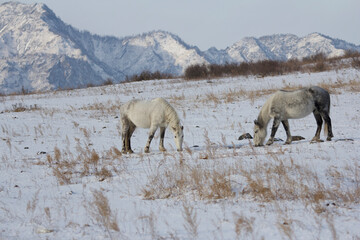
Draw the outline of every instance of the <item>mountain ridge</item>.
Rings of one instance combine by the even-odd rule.
[[[175,75],[181,75],[188,66],[195,64],[218,64],[256,61],[268,59],[285,61],[291,58],[302,58],[322,52],[330,57],[342,55],[345,50],[351,50],[360,51],[360,47],[339,39],[335,39],[319,33],[313,33],[303,37],[299,37],[293,34],[277,34],[259,37],[246,37],[224,49],[211,48],[202,52],[198,47],[187,44],[178,36],[169,32],[159,30],[120,38],[112,36],[102,36],[85,31],[81,31],[62,21],[52,10],[42,3],[28,4],[9,2],[0,5],[0,93],[6,94],[23,90],[30,91],[44,91],[60,89],[84,87],[88,85],[98,85],[110,78],[115,83],[123,81],[126,77],[146,71],[154,72],[158,71]]]

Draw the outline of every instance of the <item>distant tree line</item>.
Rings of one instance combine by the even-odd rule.
[[[135,74],[131,76],[127,76],[125,81],[127,82],[142,81],[147,80],[164,79],[170,79],[175,77],[174,75],[167,73],[161,73],[160,71],[152,72],[148,71],[144,71],[139,74]]]
[[[208,65],[204,64],[198,64],[192,65],[185,69],[184,76],[185,79],[194,79],[217,78],[223,77],[246,76],[253,75],[263,77],[268,76],[281,75],[299,71],[308,72],[320,72],[343,67],[340,59],[350,58],[352,67],[356,68],[360,68],[360,52],[347,51],[343,57],[327,58],[325,54],[321,53],[308,57],[301,59],[303,60],[295,59],[291,59],[287,61],[264,60],[256,62],[226,63],[221,65],[219,64],[212,64]]]
[[[339,69],[348,66],[360,69],[360,52],[354,51],[346,51],[344,55],[340,57],[327,58],[325,54],[321,53],[306,57],[300,60],[298,59],[291,59],[287,61],[264,60],[256,62],[226,63],[224,64],[198,64],[192,65],[186,68],[182,77],[187,80],[194,79],[206,79],[226,77],[245,76],[257,76],[262,77],[269,76],[282,75],[295,72],[319,72],[334,69]],[[126,76],[125,82],[134,82],[161,79],[170,79],[180,77],[167,73],[163,73],[159,71],[151,72],[146,70],[139,74],[135,74],[130,76]],[[113,83],[111,79],[106,79],[101,85],[112,85]],[[348,59],[347,64],[341,61],[343,59]]]

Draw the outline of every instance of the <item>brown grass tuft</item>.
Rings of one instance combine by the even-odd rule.
[[[199,223],[197,218],[197,214],[193,206],[190,206],[189,203],[185,202],[183,202],[183,208],[182,215],[185,221],[184,223],[184,227],[192,239],[196,239],[198,236],[198,229]]]
[[[253,227],[254,219],[245,217],[245,216],[234,213],[235,232],[238,239],[242,239],[249,235],[253,233]]]
[[[116,213],[114,214],[111,209],[109,203],[108,199],[104,196],[102,192],[96,189],[93,193],[93,198],[94,198],[93,202],[90,203],[88,207],[91,215],[95,220],[105,228],[111,238],[110,230],[113,230],[119,232],[120,230],[117,221]]]

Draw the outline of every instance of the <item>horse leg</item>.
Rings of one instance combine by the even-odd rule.
[[[127,153],[128,149],[128,140],[129,136],[128,138],[129,126],[128,121],[122,121],[122,153]]]
[[[136,128],[136,126],[132,123],[128,124],[131,126],[129,126],[128,135],[127,142],[128,150],[127,148],[128,153],[133,153],[133,150],[131,148],[131,138]]]
[[[312,142],[321,142],[320,138],[320,134],[323,121],[320,113],[319,113],[316,109],[313,113],[317,123],[317,129],[315,135],[311,141]]]
[[[127,146],[127,135],[123,130],[122,135],[122,153],[127,153],[126,144]]]
[[[270,137],[266,144],[266,145],[270,145],[273,144],[275,135],[280,123],[280,122],[279,118],[274,118],[272,129]]]
[[[333,136],[331,120],[327,112],[323,112],[322,111],[321,116],[324,120],[325,122],[325,130],[327,134],[327,141],[331,141],[331,139]]]
[[[144,150],[145,153],[149,153],[149,148],[152,140],[157,129],[157,127],[155,126],[151,126],[149,131],[149,135],[147,143]]]
[[[286,144],[291,144],[292,140],[292,136],[291,136],[289,124],[288,120],[285,120],[281,121],[284,128],[286,132],[287,138],[287,139],[285,143]]]
[[[164,147],[164,140],[165,132],[166,128],[164,127],[160,127],[160,141],[159,150],[162,151],[166,151],[166,149]]]

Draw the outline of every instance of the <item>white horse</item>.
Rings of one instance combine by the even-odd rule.
[[[287,135],[287,139],[285,144],[291,144],[292,139],[289,126],[288,119],[296,119],[303,118],[313,112],[315,118],[317,123],[317,129],[312,141],[321,141],[320,138],[321,127],[324,119],[325,122],[324,131],[327,135],[327,140],[330,141],[333,136],[330,115],[330,95],[326,90],[317,86],[311,86],[313,87],[304,88],[293,91],[288,91],[282,90],[278,91],[271,96],[262,107],[254,126],[254,142],[255,146],[262,146],[267,134],[267,126],[272,117],[274,119],[270,138],[266,144],[271,145],[274,141],[274,137],[280,123],[280,121],[283,125]]]
[[[157,129],[160,128],[160,140],[159,151],[167,151],[164,147],[164,142],[165,130],[169,125],[174,135],[176,147],[178,151],[182,151],[183,136],[183,126],[180,125],[180,120],[174,108],[163,98],[156,98],[150,101],[133,100],[126,103],[120,107],[122,127],[122,139],[123,143],[122,148],[122,153],[133,153],[131,146],[130,139],[136,127],[145,128],[149,128],[149,136],[144,151],[148,153],[151,142]]]

